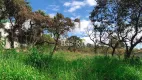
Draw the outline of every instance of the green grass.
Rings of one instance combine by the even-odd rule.
[[[59,51],[55,53],[52,60],[50,62],[48,53],[43,53],[35,49],[31,49],[33,50],[29,50],[27,53],[21,52],[18,53],[14,50],[5,51],[2,53],[0,53],[0,80],[142,80],[142,65],[140,60],[138,59],[125,60],[116,58],[101,56],[96,56],[92,54],[87,54],[75,53],[69,52]]]

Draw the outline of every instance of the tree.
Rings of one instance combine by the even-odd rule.
[[[9,30],[5,30],[9,33],[8,37],[11,44],[11,48],[14,48],[14,44],[15,36],[17,36],[16,32],[15,34],[16,30],[21,29],[22,25],[25,21],[26,20],[28,19],[29,15],[30,11],[31,12],[29,7],[27,3],[23,0],[5,0],[1,2],[3,6],[2,6],[0,11],[3,13],[1,17],[1,21],[3,19],[9,19],[9,20],[11,24],[11,28]],[[13,20],[15,21],[13,24]]]
[[[54,34],[55,44],[56,46],[60,37],[60,35],[64,34],[72,28],[74,27],[74,23],[73,22],[80,22],[80,20],[78,19],[76,19],[73,21],[70,18],[66,17],[65,17],[61,14],[57,13],[57,15],[53,18],[51,18],[42,11],[40,10],[33,12],[29,4],[24,0],[6,0],[2,1],[2,0],[0,2],[0,5],[2,2],[2,7],[0,11],[3,13],[5,13],[4,15],[4,19],[9,19],[9,20],[11,24],[11,29],[7,30],[5,30],[9,33],[8,37],[11,43],[11,48],[14,48],[14,40],[17,39],[20,43],[24,43],[28,41],[28,43],[31,43],[36,44],[40,37],[42,36],[43,30],[47,29],[50,32]],[[30,28],[28,30],[23,28],[23,24],[28,21],[29,22]],[[55,51],[56,47],[55,45],[53,52]],[[18,33],[14,33],[17,31],[18,31]],[[14,23],[13,21],[14,19]]]
[[[47,30],[52,33],[54,38],[55,44],[55,45],[52,52],[51,53],[51,57],[55,51],[59,41],[60,37],[60,36],[65,34],[69,31],[74,28],[74,22],[78,22],[80,20],[76,20],[72,21],[70,18],[66,17],[63,17],[65,16],[59,13],[58,12],[54,18],[52,18]]]
[[[115,37],[111,37],[109,41],[108,45],[110,45],[112,49],[112,53],[111,53],[113,57],[114,53],[115,55],[116,49],[121,48],[125,47],[124,46],[123,42],[120,41],[117,36],[113,36]]]
[[[71,45],[70,44],[68,48],[70,51],[72,47],[74,52],[75,52],[77,48],[81,47],[82,41],[79,37],[75,36],[70,36],[72,37],[67,38],[67,40]]]
[[[94,29],[87,27],[86,32],[90,39],[94,44],[94,53],[97,53],[97,48],[98,46],[96,45],[100,44],[98,42],[99,40],[98,39],[99,35],[98,37],[98,31],[97,33],[96,29]]]
[[[120,42],[123,42],[125,45],[126,50],[125,54],[125,58],[130,58],[130,56],[134,48],[137,44],[141,43],[142,39],[142,36],[140,35],[142,32],[142,27],[141,29],[142,23],[142,1],[140,0],[97,0],[98,2],[98,6],[92,11],[91,20],[96,20],[97,18],[97,22],[99,20],[100,22],[104,22],[104,20],[108,22],[106,23],[113,25],[111,24],[116,25],[110,29],[114,31],[111,32],[115,33],[113,32],[117,33],[117,36]],[[97,16],[98,14],[98,18]]]
[[[46,15],[45,14],[44,12],[40,10],[33,12],[32,13],[32,9],[29,4],[29,3],[24,0],[5,0],[3,1],[2,2],[3,6],[4,4],[3,8],[1,8],[2,13],[4,13],[4,18],[2,17],[4,19],[9,19],[9,20],[11,24],[11,28],[9,30],[5,30],[9,33],[8,37],[11,44],[11,48],[14,48],[14,42],[15,40],[19,42],[20,43],[32,44],[36,44],[39,40],[42,35],[43,29],[48,25],[50,17]],[[29,29],[25,29],[25,25],[23,24],[28,23],[29,27],[30,25]],[[14,33],[17,31],[19,33]]]
[[[120,39],[125,43],[126,51],[125,58],[129,58],[131,56],[132,52],[135,47],[136,46],[140,43],[142,42],[142,34],[141,36],[142,30],[142,8],[141,4],[142,6],[142,1],[140,0],[123,0],[125,1],[120,1],[119,4],[120,5],[118,9],[119,9],[118,13],[119,17],[118,16],[118,21],[117,25],[119,26],[118,28]]]
[[[98,4],[91,13],[91,14],[90,18],[94,26],[94,30],[93,28],[94,33],[97,33],[99,38],[99,44],[102,44],[107,46],[111,48],[112,48],[112,54],[111,52],[112,56],[113,56],[118,45],[120,41],[118,37],[117,36],[117,32],[115,31],[116,25],[115,27],[116,20],[117,16],[116,18],[117,10],[116,12],[117,7],[116,2],[117,4],[117,0],[97,0]]]
[[[36,11],[31,13],[33,14],[29,15],[32,17],[29,18],[29,22],[31,23],[27,24],[31,26],[30,27],[28,30],[24,31],[26,33],[23,35],[27,35],[27,38],[30,44],[34,45],[38,43],[40,43],[40,39],[42,38],[43,32],[47,27],[49,25],[50,21],[50,17],[47,15],[45,15],[47,14],[40,10]]]

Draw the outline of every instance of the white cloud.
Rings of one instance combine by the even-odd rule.
[[[81,8],[87,5],[88,6],[95,6],[97,4],[95,0],[86,0],[82,1],[78,1],[66,2],[65,1],[64,6],[69,7],[71,8],[67,11],[69,12],[73,12],[76,11],[76,10]]]
[[[97,2],[94,0],[86,0],[87,4],[90,4],[88,5],[93,6],[97,5]]]
[[[90,44],[94,44],[92,40],[88,37],[84,37],[80,39],[83,39],[85,44],[90,43]]]
[[[69,7],[71,8],[67,11],[69,12],[73,12],[78,9],[82,7],[83,6],[85,6],[85,3],[81,1],[75,1],[71,2],[66,2],[65,1],[64,6]]]
[[[73,1],[72,5],[75,6],[84,6],[86,4],[84,2],[80,1]]]
[[[59,11],[59,7],[56,7],[51,10],[55,11]]]
[[[70,6],[72,4],[70,2],[66,2],[65,1],[64,6]]]
[[[57,11],[61,8],[57,5],[49,5],[48,8],[47,6],[45,11],[47,11],[52,9],[53,11]]]
[[[68,11],[69,12],[73,12],[78,9],[82,7],[79,6],[73,6],[75,7],[71,7]]]
[[[51,17],[52,18],[57,14],[52,13],[48,15]]]
[[[69,33],[73,35],[86,36],[86,29],[88,26],[92,27],[91,24],[92,23],[88,20],[81,20],[80,24],[80,28],[79,25],[79,23],[75,23],[75,29],[74,29]]]
[[[84,32],[88,25],[89,25],[90,21],[85,20],[81,20],[80,24],[80,28],[78,23],[77,22],[75,28],[73,32],[77,33],[82,32]]]

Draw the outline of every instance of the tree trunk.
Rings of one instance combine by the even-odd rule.
[[[52,55],[55,51],[58,43],[56,42],[52,52]]]
[[[108,53],[109,47],[105,48],[107,49],[103,49],[106,50],[105,55],[108,56]]]
[[[14,48],[14,40],[12,35],[13,35],[10,31],[8,37],[8,38],[10,42],[10,48]]]
[[[55,51],[58,44],[59,37],[60,37],[58,33],[57,38],[55,41],[55,45],[52,52],[51,52],[50,57],[51,59]]]
[[[126,49],[125,58],[125,59],[129,59],[133,50],[134,47],[130,47],[127,51]]]
[[[9,34],[9,37],[10,41],[9,39],[11,48],[14,48],[14,35],[13,37],[15,30],[14,32],[14,28],[13,30],[14,26],[12,22],[12,20],[9,16],[9,18],[11,25],[11,30]]]
[[[112,52],[112,56],[114,56],[117,46],[118,48],[119,42],[117,42],[113,48],[112,46],[113,51]]]
[[[94,53],[97,54],[97,46],[95,41],[94,46]]]
[[[14,48],[14,42],[11,38],[10,43],[11,48]]]
[[[112,54],[111,52],[112,56],[114,56],[114,55],[116,48],[112,48]]]
[[[94,52],[96,55],[96,47],[94,47]]]
[[[129,59],[131,54],[130,50],[129,52],[128,50],[125,54],[125,59]]]

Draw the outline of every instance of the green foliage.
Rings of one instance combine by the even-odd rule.
[[[35,12],[39,13],[44,16],[46,16],[46,13],[45,12],[41,10],[39,10],[35,11]]]
[[[50,42],[54,42],[54,39],[48,34],[44,34],[43,37],[44,40]]]
[[[66,17],[64,17],[64,15],[60,13],[58,13],[53,17],[55,18],[51,18],[51,20],[48,30],[50,32],[54,35],[54,39],[58,42],[58,38],[59,39],[61,35],[64,35],[69,31],[75,27],[73,22],[70,18]]]
[[[48,65],[48,56],[44,55],[44,54],[39,52],[36,48],[32,48],[30,52],[32,53],[30,55],[29,53],[28,59],[27,57],[26,63],[31,65],[37,68],[42,68]]]
[[[72,36],[68,38],[67,39],[66,43],[67,42],[71,45],[68,45],[68,50],[73,51],[75,52],[76,50],[77,49],[83,46],[82,43],[83,45],[82,39],[81,41],[80,37],[74,36]]]

